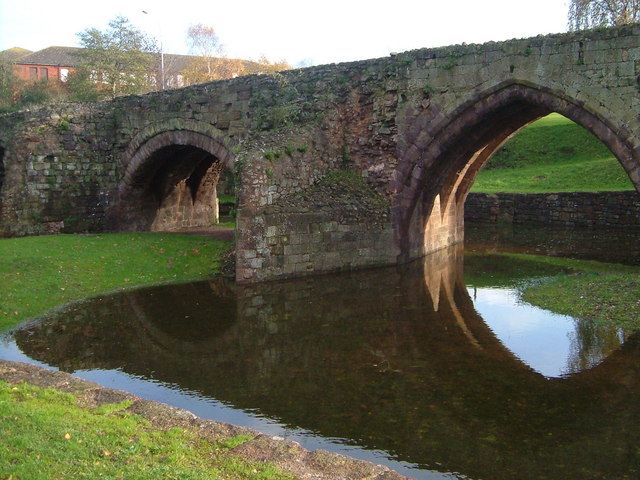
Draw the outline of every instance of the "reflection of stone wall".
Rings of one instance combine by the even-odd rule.
[[[528,194],[510,194],[506,193],[492,194],[470,193],[465,204],[465,220],[475,222],[544,225],[563,227],[605,227],[640,228],[640,195],[634,191],[624,192]]]
[[[638,230],[629,228],[625,229],[561,227],[555,228],[524,224],[468,222],[465,227],[465,247],[466,251],[511,252],[585,259],[613,263],[640,265],[640,242],[638,242]],[[610,248],[613,244],[617,248]]]

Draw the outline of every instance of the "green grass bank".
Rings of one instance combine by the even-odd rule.
[[[119,289],[154,284],[183,282],[207,278],[219,273],[221,255],[231,247],[231,243],[207,237],[159,233],[118,233],[116,234],[43,236],[0,240],[0,331],[5,330],[24,320],[42,314],[55,307],[74,301]]]
[[[472,192],[485,193],[538,193],[561,192],[593,192],[634,190],[633,185],[619,162],[603,143],[582,127],[561,115],[555,113],[536,121],[523,129],[508,141],[487,163],[479,173],[472,188]]]
[[[293,479],[268,463],[245,460],[233,455],[232,449],[254,438],[246,434],[215,441],[211,441],[197,435],[192,431],[176,427],[164,430],[154,427],[143,417],[126,411],[130,401],[94,407],[83,406],[73,394],[22,384],[13,386],[0,380],[0,478],[40,480],[59,478],[158,479],[202,480],[215,478],[234,479]]]

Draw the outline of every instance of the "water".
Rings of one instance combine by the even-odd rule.
[[[640,265],[640,230],[632,228],[624,229],[615,229],[599,228],[591,229],[569,228],[555,228],[509,224],[503,225],[466,223],[465,228],[465,234],[468,239],[467,246],[468,250],[516,252],[574,258],[635,265]]]
[[[490,254],[464,256],[459,248],[452,248],[401,269],[389,268],[240,288],[222,280],[140,290],[74,305],[22,327],[0,342],[0,358],[28,361],[71,372],[83,378],[193,411],[203,417],[245,426],[298,441],[308,449],[323,448],[386,465],[414,478],[535,479],[637,478],[640,467],[640,401],[640,339],[613,328],[597,328],[585,322],[548,312],[520,301],[517,286],[524,281],[561,273],[557,268],[523,260],[508,261]]]

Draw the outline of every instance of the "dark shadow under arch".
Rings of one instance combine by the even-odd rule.
[[[216,184],[224,167],[232,169],[233,163],[232,156],[222,140],[200,132],[188,130],[171,130],[161,132],[142,140],[136,139],[134,146],[125,155],[126,168],[124,179],[119,188],[117,205],[111,212],[111,227],[120,230],[171,230],[183,228],[210,228],[217,217],[217,205]]]
[[[529,84],[508,82],[482,94],[467,102],[439,123],[430,125],[421,117],[415,122],[428,125],[423,128],[429,135],[419,135],[412,148],[417,151],[416,160],[413,164],[399,162],[405,179],[400,181],[402,186],[396,199],[396,229],[404,261],[415,256],[423,240],[424,230],[431,216],[439,214],[438,229],[449,232],[448,239],[441,240],[442,246],[453,238],[462,241],[463,217],[463,204],[478,171],[509,137],[530,123],[552,112],[557,112],[581,125],[607,146],[625,169],[636,189],[640,192],[640,147],[636,146],[630,132],[593,112],[584,103],[573,100],[560,93]],[[438,246],[438,239],[432,239],[432,244]]]

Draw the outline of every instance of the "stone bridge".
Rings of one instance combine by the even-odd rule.
[[[216,219],[216,185],[222,170],[232,170],[237,183],[236,279],[244,283],[344,269],[402,263],[463,240],[463,203],[479,169],[506,139],[528,123],[551,112],[558,112],[587,128],[614,153],[640,192],[640,25],[493,43],[417,50],[379,59],[294,70],[271,76],[251,76],[94,104],[54,106],[0,116],[0,231],[5,235],[114,230],[161,230],[208,226]]]

